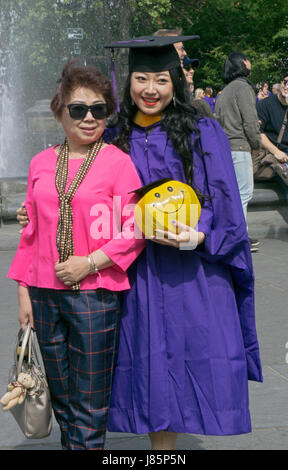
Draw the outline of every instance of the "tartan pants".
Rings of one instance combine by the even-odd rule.
[[[118,294],[104,289],[75,291],[46,289],[32,287],[30,291],[36,332],[49,384],[52,404],[55,416],[61,430],[61,441],[63,449],[74,450],[103,450],[104,446],[108,416],[113,372],[116,361],[118,345],[120,321],[120,305]]]

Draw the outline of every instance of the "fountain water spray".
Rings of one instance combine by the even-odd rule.
[[[0,177],[24,176],[27,175],[27,160],[24,155],[23,148],[25,137],[25,122],[23,114],[21,111],[21,75],[17,58],[17,52],[14,39],[14,27],[17,15],[11,2],[10,9],[1,10],[0,15],[0,28],[1,36],[0,59]]]

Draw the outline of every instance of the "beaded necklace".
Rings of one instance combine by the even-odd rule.
[[[97,155],[101,149],[105,141],[101,138],[89,146],[89,150],[78,171],[68,188],[67,193],[65,190],[67,182],[68,174],[69,146],[68,146],[67,138],[61,146],[57,160],[55,182],[59,197],[60,204],[59,211],[59,218],[57,227],[56,244],[59,256],[59,262],[64,262],[71,256],[74,254],[73,232],[73,212],[71,202],[78,188],[88,172]],[[78,281],[70,287],[74,290],[80,289],[80,283]]]

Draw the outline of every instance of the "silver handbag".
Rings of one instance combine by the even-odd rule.
[[[52,411],[50,394],[46,377],[42,371],[37,350],[37,340],[35,332],[29,323],[23,332],[22,328],[18,334],[15,350],[14,364],[10,374],[10,382],[17,382],[18,375],[22,372],[29,374],[35,380],[35,386],[27,390],[23,403],[17,405],[10,409],[11,412],[23,433],[29,439],[38,439],[46,437],[51,433],[52,427]],[[25,352],[28,352],[28,358],[24,360]],[[22,337],[22,344],[20,349],[19,345]]]

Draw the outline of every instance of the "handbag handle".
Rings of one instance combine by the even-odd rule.
[[[30,368],[32,363],[32,355],[36,360],[38,367],[40,364],[39,359],[37,355],[36,344],[36,334],[29,322],[24,331],[20,328],[17,338],[15,352],[16,380],[21,372],[23,364],[25,351],[28,345],[28,368]],[[17,353],[20,341],[23,336],[20,354],[18,359]]]
[[[16,379],[17,381],[19,373],[21,372],[24,358],[24,356],[29,339],[31,330],[31,326],[29,323],[25,328],[25,330],[20,329],[18,334],[15,351],[15,355],[16,375]],[[18,348],[22,337],[23,337],[22,342],[21,349],[19,357],[17,357]],[[29,360],[31,360],[30,348],[29,346],[28,359],[28,363],[29,365]]]

